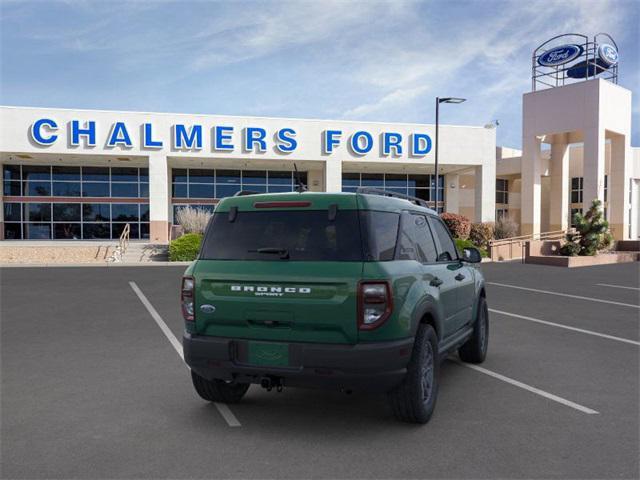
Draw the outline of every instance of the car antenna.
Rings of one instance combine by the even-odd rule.
[[[297,167],[295,163],[293,163],[295,175],[295,178],[297,186],[295,191],[299,193],[301,193],[305,191],[307,191],[307,186],[301,181],[299,173]]]

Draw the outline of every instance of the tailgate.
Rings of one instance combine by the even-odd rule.
[[[362,273],[362,262],[245,261],[199,260],[194,273],[196,280],[196,303],[195,307],[196,329],[199,334],[237,338],[282,341],[349,344],[357,342],[357,285]]]

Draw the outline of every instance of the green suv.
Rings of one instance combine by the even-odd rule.
[[[488,341],[488,312],[483,276],[473,264],[480,261],[480,253],[471,247],[459,254],[444,222],[420,200],[382,191],[364,189],[355,193],[296,193],[241,195],[224,199],[218,205],[206,231],[198,259],[189,266],[182,281],[181,300],[186,327],[183,342],[185,360],[190,367],[196,393],[208,401],[238,403],[252,383],[279,390],[284,386],[333,388],[348,392],[359,390],[386,392],[395,416],[407,422],[427,423],[434,409],[438,391],[440,362],[456,349],[462,361],[480,363],[485,359]]]

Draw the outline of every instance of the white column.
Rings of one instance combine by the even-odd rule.
[[[330,158],[325,161],[324,168],[324,186],[326,192],[341,192],[342,188],[342,162],[337,159]]]
[[[528,235],[540,232],[541,208],[541,175],[542,165],[540,151],[541,142],[539,138],[533,135],[523,137],[523,153],[521,165],[522,186],[521,201],[521,235]]]
[[[451,213],[459,213],[459,199],[460,195],[459,190],[459,174],[450,173],[445,175],[445,211]]]
[[[567,134],[560,134],[555,136],[551,149],[550,174],[550,195],[549,230],[552,231],[564,230],[568,228],[569,202],[569,151],[567,138]]]
[[[149,155],[149,191],[150,213],[150,242],[155,243],[168,243],[169,239],[169,210],[170,206],[169,183],[169,171],[167,158],[165,154],[158,153]]]
[[[475,197],[474,207],[475,213],[475,222],[490,222],[495,221],[495,194],[496,180],[495,157],[492,161],[487,161],[482,165],[475,167],[475,189],[474,193]]]
[[[629,136],[625,135],[615,135],[612,139],[611,148],[610,171],[608,181],[608,195],[610,227],[612,234],[616,240],[621,240],[629,238],[630,182],[632,162],[632,154],[629,141]]]
[[[604,200],[604,185],[605,163],[605,130],[597,126],[584,131],[583,176],[583,212],[586,212],[590,207],[593,200],[598,198],[602,203]]]

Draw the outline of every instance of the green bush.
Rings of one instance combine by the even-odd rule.
[[[478,249],[482,257],[488,257],[488,253],[486,249],[479,247],[469,240],[465,240],[457,238],[455,240],[456,247],[461,257],[464,248],[474,248]]]
[[[171,242],[169,248],[169,257],[170,261],[191,261],[195,260],[199,252],[202,240],[202,234],[190,233],[191,234],[186,234]]]
[[[495,224],[492,222],[484,222],[480,223],[473,223],[470,230],[469,239],[477,246],[481,248],[487,248],[490,240],[494,239],[494,232]]]
[[[452,213],[444,212],[440,216],[447,226],[453,237],[465,240],[469,238],[470,228],[471,230],[471,224],[468,218],[462,215]]]

